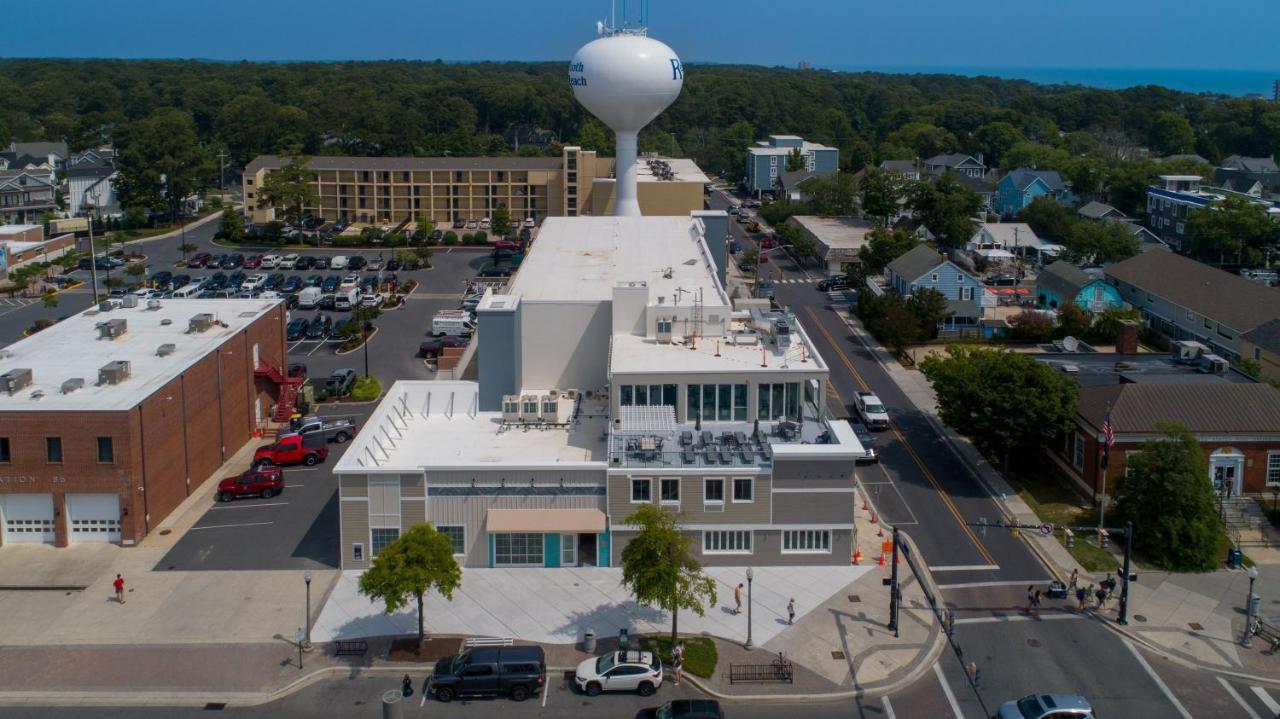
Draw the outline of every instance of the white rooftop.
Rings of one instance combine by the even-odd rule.
[[[764,155],[788,155],[797,147],[776,147],[764,143],[757,146],[748,148],[749,153]],[[834,149],[822,144],[803,141],[799,149],[804,153],[811,150]]]
[[[676,288],[682,289],[681,302],[692,303],[691,295],[685,293],[702,289],[704,305],[730,304],[715,277],[716,273],[702,237],[701,221],[687,216],[593,216],[589,217],[553,217],[545,219],[537,239],[505,293],[519,296],[522,301],[557,301],[598,302],[612,299],[614,287],[622,283],[642,281],[647,283],[651,300],[664,296],[667,305],[676,302]]]
[[[32,369],[32,384],[11,395],[0,392],[0,411],[115,411],[131,409],[257,319],[282,304],[278,301],[257,299],[161,300],[157,309],[149,309],[143,300],[134,308],[119,307],[103,313],[95,307],[72,316],[40,332],[0,350],[0,374],[17,369]],[[129,361],[131,376],[118,384],[98,385],[99,369],[112,361]],[[118,318],[126,321],[126,332],[114,339],[100,339],[97,324]],[[187,333],[191,317],[206,312],[227,326],[216,325],[203,332]],[[62,383],[75,378],[84,379],[83,387],[63,395]],[[169,343],[173,352],[159,357],[157,350]]]
[[[991,239],[1001,244],[1004,248],[1025,247],[1037,247],[1043,244],[1041,240],[1027,223],[990,223],[982,226],[971,241],[972,244],[983,239],[984,232]]]
[[[590,406],[584,398],[584,416],[568,428],[527,428],[519,426],[504,427],[501,412],[478,412],[478,383],[466,381],[396,381],[334,469],[336,473],[346,473],[436,470],[455,468],[548,467],[605,469],[607,408]]]
[[[710,180],[697,164],[692,159],[684,158],[668,158],[664,157],[652,158],[641,157],[637,161],[637,182],[693,182],[705,184]],[[657,159],[667,163],[674,174],[674,178],[670,180],[662,180],[655,176],[648,166],[648,159]]]
[[[613,334],[610,369],[614,376],[627,374],[730,373],[741,375],[752,373],[803,372],[822,373],[828,370],[821,357],[814,351],[808,338],[797,325],[791,336],[791,345],[784,349],[769,343],[759,335],[745,331],[742,321],[734,321],[725,337],[699,337],[691,345],[682,340],[674,342],[659,342],[654,337],[626,334]]]
[[[826,217],[797,215],[790,218],[812,234],[830,249],[858,249],[868,244],[867,234],[876,228],[875,223],[859,218],[843,216],[839,217]]]
[[[0,225],[0,236],[21,234],[34,229],[38,229],[42,226],[31,224],[18,224],[14,225]]]

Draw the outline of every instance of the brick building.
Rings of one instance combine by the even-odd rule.
[[[278,300],[171,300],[140,303],[127,300],[129,307],[117,302],[87,310],[0,351],[0,543],[30,542],[66,545],[81,542],[114,542],[135,545],[251,439],[253,431],[269,414],[278,392],[270,377],[277,376],[285,357],[285,308]]]

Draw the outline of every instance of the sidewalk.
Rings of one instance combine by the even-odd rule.
[[[1116,625],[1118,595],[1103,612],[1095,612],[1108,626],[1154,650],[1200,667],[1225,672],[1234,672],[1272,680],[1280,679],[1280,658],[1262,654],[1270,647],[1256,638],[1251,649],[1238,646],[1244,627],[1244,608],[1249,579],[1243,570],[1222,570],[1204,574],[1169,574],[1137,570],[1139,580],[1130,584],[1129,625]],[[943,424],[937,416],[936,396],[921,372],[904,368],[865,331],[857,320],[846,315],[844,319],[857,338],[876,358],[912,403],[940,432],[959,461],[968,466],[997,501],[1007,523],[1038,524],[1040,519],[968,440]],[[1055,538],[1024,532],[1022,537],[1050,571],[1065,581],[1073,569],[1079,569],[1082,583],[1096,583],[1105,577],[1085,572]],[[1264,597],[1262,613],[1267,616],[1280,602],[1280,587],[1280,565],[1260,564],[1256,593]],[[1275,553],[1265,553],[1269,560]]]

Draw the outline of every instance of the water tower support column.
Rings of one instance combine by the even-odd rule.
[[[616,131],[616,166],[615,170],[616,182],[616,199],[613,215],[618,216],[641,216],[637,193],[637,133],[628,131]]]

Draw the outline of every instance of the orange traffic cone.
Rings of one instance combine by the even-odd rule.
[[[902,563],[902,559],[900,554],[895,554],[895,563],[899,565]]]
[[[877,533],[877,537],[883,538],[884,534],[882,526],[878,529]]]
[[[882,551],[878,559],[877,566],[881,567],[885,567],[885,556]]]
[[[866,498],[864,494],[863,501],[862,509],[863,511],[867,511],[869,510],[869,506]]]
[[[856,550],[853,556],[852,564],[859,565],[863,559],[862,554],[860,550]]]
[[[871,514],[870,523],[874,524],[877,522],[876,515],[874,511],[872,511]]]

